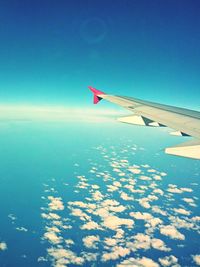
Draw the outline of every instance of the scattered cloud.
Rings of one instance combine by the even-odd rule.
[[[160,232],[160,233],[173,239],[185,240],[185,236],[178,231],[174,226],[170,225],[163,225],[162,227],[161,225]]]
[[[82,239],[83,241],[84,246],[86,246],[88,248],[97,249],[97,244],[100,240],[99,236],[98,236],[90,235],[92,236],[87,236]]]
[[[130,258],[126,260],[125,260],[116,266],[119,267],[125,267],[123,266],[130,267],[159,267],[159,264],[152,260],[152,259],[145,257],[141,257],[143,258]]]
[[[4,242],[0,242],[0,251],[8,250],[7,249],[7,244]]]
[[[198,255],[192,255],[193,261],[196,263],[194,264],[200,265],[200,254]]]
[[[176,267],[180,267],[180,265],[178,265],[178,260],[175,256],[171,255],[169,256],[167,256],[163,258],[159,258],[159,262],[160,262],[162,266],[166,267],[171,266]]]

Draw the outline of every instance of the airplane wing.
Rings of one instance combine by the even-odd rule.
[[[182,108],[166,105],[156,103],[142,100],[134,98],[122,96],[109,95],[94,88],[89,85],[89,89],[93,92],[94,96],[94,104],[96,104],[103,99],[113,103],[119,105],[128,110],[133,112],[133,115],[126,116],[118,119],[121,122],[138,125],[148,126],[155,127],[168,127],[173,129],[176,131],[171,133],[172,135],[189,136],[194,137],[194,139],[182,144],[172,147],[166,148],[165,151],[168,154],[196,159],[200,159],[200,112]]]

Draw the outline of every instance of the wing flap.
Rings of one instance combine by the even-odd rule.
[[[170,147],[165,149],[165,153],[178,156],[186,157],[196,159],[200,159],[200,141],[198,140],[191,140],[191,141],[177,145],[178,146]]]

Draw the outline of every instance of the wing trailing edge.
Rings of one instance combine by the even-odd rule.
[[[165,151],[168,154],[196,159],[200,159],[200,112],[183,108],[152,102],[130,97],[121,96],[105,94],[105,93],[94,88],[89,85],[89,89],[90,89],[94,95],[94,104],[96,104],[103,99],[112,103],[120,106],[134,113],[128,116],[119,118],[118,121],[125,123],[133,124],[138,125],[158,127],[168,127],[174,130],[176,130],[170,134],[177,136],[189,136],[195,138],[188,142],[175,146],[166,148]]]
[[[173,155],[179,156],[196,159],[200,159],[200,140],[190,140],[190,141],[177,145],[173,147],[170,147],[165,149],[165,153]]]

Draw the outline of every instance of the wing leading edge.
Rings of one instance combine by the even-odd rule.
[[[128,110],[133,112],[133,115],[128,116],[117,119],[121,122],[138,125],[153,127],[168,127],[174,129],[173,135],[188,136],[194,137],[194,139],[182,144],[172,147],[166,148],[165,151],[168,154],[180,156],[187,157],[195,159],[200,159],[200,112],[182,108],[145,101],[139,99],[126,97],[122,96],[109,95],[96,89],[92,87],[88,88],[93,92],[94,96],[94,104],[96,104],[103,99],[113,103],[119,105]]]

